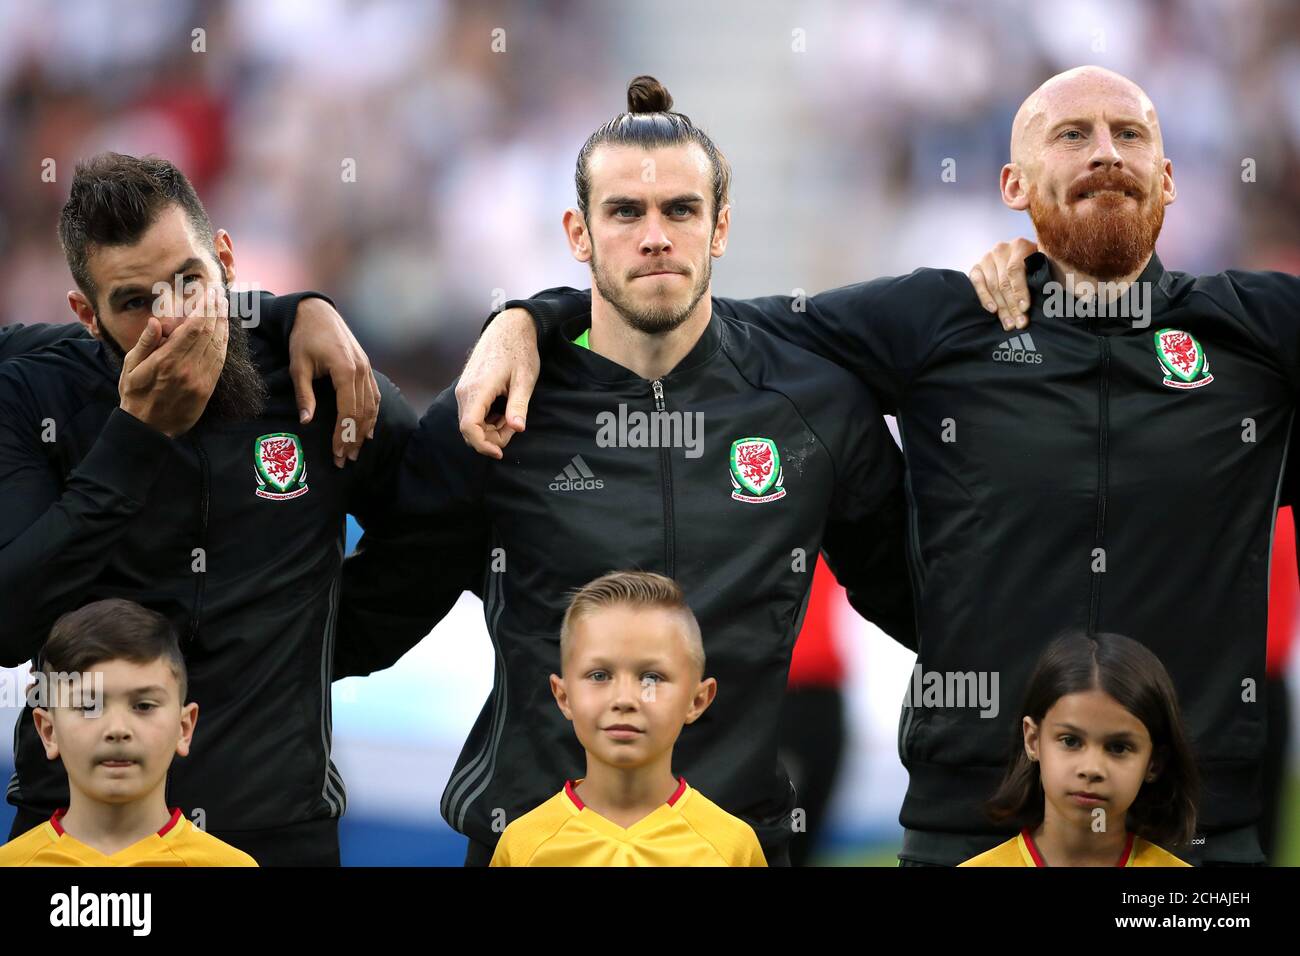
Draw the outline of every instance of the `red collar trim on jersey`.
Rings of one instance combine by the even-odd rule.
[[[1021,836],[1024,841],[1034,863],[1035,867],[1047,867],[1034,842],[1029,827],[1024,827],[1021,832]]]
[[[564,788],[564,792],[569,798],[578,810],[584,809],[585,805],[578,796],[574,789],[574,781],[570,780],[566,780]],[[687,789],[687,783],[684,776],[679,776],[679,785],[676,791],[667,799],[667,805],[672,806],[677,802]]]
[[[171,816],[167,823],[156,834],[161,837],[166,835],[181,819],[181,811],[179,807],[171,809]],[[64,835],[65,831],[60,822],[60,818],[66,814],[68,808],[62,808],[55,811],[49,821],[56,832],[60,836]]]
[[[1027,826],[1020,833],[1037,868],[1047,866],[1033,840],[1030,830]],[[1119,860],[1115,865],[1119,867],[1126,867],[1132,853],[1135,837],[1131,831],[1127,836],[1126,844]]]
[[[1116,866],[1119,867],[1126,867],[1133,849],[1135,837],[1131,831],[1128,836],[1124,850]]]
[[[158,831],[157,835],[161,837],[166,835],[169,831],[175,827],[180,820],[182,815],[179,806],[171,810],[171,816],[168,822]]]
[[[566,780],[564,788],[564,791],[578,810],[584,809],[585,805],[578,796],[574,790],[572,780]]]

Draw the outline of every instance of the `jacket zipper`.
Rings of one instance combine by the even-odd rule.
[[[674,577],[674,562],[675,540],[672,481],[670,449],[661,445],[660,457],[664,512],[665,534],[665,574],[670,578]],[[662,380],[657,379],[652,384],[656,412],[661,412],[665,410],[664,390]]]
[[[1110,351],[1108,338],[1098,334],[1101,356],[1101,372],[1099,386],[1098,486],[1095,537],[1095,549],[1102,549],[1102,557],[1105,562],[1104,539],[1108,483],[1108,384]],[[1090,558],[1091,586],[1088,626],[1089,633],[1095,633],[1098,625],[1102,577],[1105,572],[1092,571],[1092,562],[1097,559],[1094,554]]]
[[[191,433],[190,441],[197,453],[200,466],[200,516],[199,547],[203,556],[203,570],[196,573],[194,604],[190,622],[189,641],[194,642],[197,638],[203,602],[207,560],[207,534],[209,518],[210,486],[210,474],[209,461],[198,437]]]

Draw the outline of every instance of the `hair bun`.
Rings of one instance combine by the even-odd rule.
[[[646,75],[636,77],[630,82],[627,93],[628,109],[630,113],[652,113],[669,111],[673,104],[673,100],[667,89],[654,77]]]

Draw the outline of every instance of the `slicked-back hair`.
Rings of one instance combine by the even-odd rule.
[[[592,133],[580,151],[576,162],[575,183],[579,208],[584,218],[588,218],[591,187],[589,165],[591,154],[602,145],[633,146],[649,149],[694,143],[702,149],[709,161],[712,172],[712,219],[715,226],[722,207],[729,202],[731,171],[729,163],[707,134],[694,125],[686,114],[672,111],[673,99],[664,86],[652,76],[638,76],[630,82],[627,93],[628,111],[619,114]]]

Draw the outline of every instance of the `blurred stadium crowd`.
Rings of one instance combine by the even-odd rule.
[[[74,162],[101,149],[165,154],[190,174],[216,223],[233,235],[241,279],[274,290],[313,286],[334,296],[376,362],[420,405],[454,376],[478,327],[496,301],[564,282],[587,284],[561,239],[560,214],[573,200],[572,167],[589,131],[622,108],[626,79],[647,71],[665,81],[681,109],[710,131],[735,166],[733,240],[714,287],[732,296],[824,287],[926,265],[965,268],[994,240],[1029,233],[1028,219],[1002,208],[995,189],[1013,113],[1024,96],[1049,74],[1088,61],[1110,66],[1141,82],[1157,104],[1180,191],[1159,246],[1166,266],[1197,272],[1232,266],[1300,270],[1300,4],[1198,0],[1020,2],[749,2],[742,17],[733,4],[562,2],[535,4],[433,0],[134,0],[127,18],[112,4],[83,0],[47,4],[0,0],[0,286],[0,322],[71,319],[61,294],[70,285],[53,229]],[[1255,182],[1242,182],[1244,160],[1255,160]],[[41,179],[46,159],[55,160],[55,182]]]

